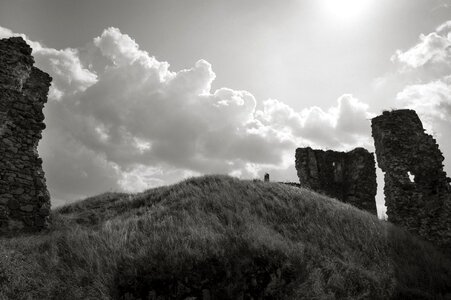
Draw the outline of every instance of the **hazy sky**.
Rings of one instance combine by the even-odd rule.
[[[295,147],[302,146],[346,150],[361,145],[373,149],[369,119],[385,109],[411,107],[417,110],[429,131],[435,133],[447,160],[451,160],[451,141],[445,137],[451,128],[451,0],[292,0],[280,1],[258,0],[237,1],[187,0],[138,1],[86,0],[0,0],[0,38],[23,33],[33,46],[36,64],[55,78],[45,111],[47,127],[40,149],[54,205],[106,191],[137,190],[176,181],[187,176],[205,173],[227,173],[245,178],[260,177],[268,171],[273,180],[297,180],[293,164]],[[445,161],[447,173],[451,173],[451,165]],[[383,202],[379,194],[379,208]]]

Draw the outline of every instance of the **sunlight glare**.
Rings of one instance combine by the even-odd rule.
[[[337,17],[341,19],[346,19],[348,20],[357,18],[363,15],[369,8],[371,0],[323,0],[325,7],[328,11],[328,12]]]

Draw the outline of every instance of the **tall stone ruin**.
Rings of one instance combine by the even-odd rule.
[[[387,111],[372,120],[372,134],[374,139],[378,164],[384,173],[385,184],[384,189],[388,220],[393,223],[401,226],[441,247],[451,249],[451,194],[450,181],[443,169],[443,156],[439,149],[435,139],[431,135],[426,134],[421,121],[414,110],[403,109],[401,110]]]
[[[43,110],[44,105],[47,101],[47,95],[51,81],[51,77],[33,66],[34,60],[31,54],[32,50],[21,37],[15,37],[0,40],[0,234],[10,234],[20,231],[35,231],[46,227],[50,211],[50,199],[42,167],[42,161],[37,152],[37,146],[41,136],[41,131],[45,128]]]
[[[377,189],[375,165],[374,155],[363,148],[357,148],[349,152],[344,152],[316,150],[308,147],[306,148],[298,148],[295,155],[296,159],[295,164],[301,186],[307,187],[315,191],[322,192],[330,196],[376,215],[377,211],[375,199]]]

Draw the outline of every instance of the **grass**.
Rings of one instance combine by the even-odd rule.
[[[402,230],[367,213],[350,206],[307,190],[276,183],[244,181],[225,176],[205,176],[184,181],[175,185],[153,189],[135,195],[108,193],[56,209],[52,212],[53,228],[40,234],[1,239],[0,245],[0,299],[158,299],[242,299],[451,299],[451,262],[428,244],[418,240]]]

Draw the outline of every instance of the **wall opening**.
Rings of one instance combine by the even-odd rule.
[[[411,182],[414,183],[415,181],[415,175],[413,174],[409,171],[408,170],[408,175]]]
[[[386,213],[387,209],[387,208],[385,204],[384,183],[385,185],[384,178],[385,174],[378,166],[376,162],[376,175],[377,187],[376,200],[377,214],[379,219],[385,220],[389,219]],[[376,154],[374,154],[376,159],[377,162],[377,159]]]

